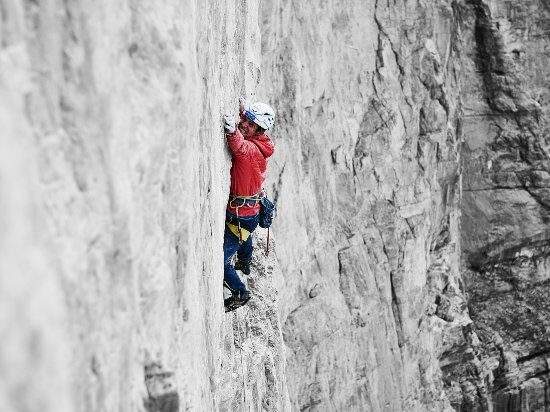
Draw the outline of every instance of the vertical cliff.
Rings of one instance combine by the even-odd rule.
[[[549,261],[548,23],[550,10],[546,1],[508,2],[474,0],[410,1],[225,1],[196,2],[127,0],[123,2],[38,1],[0,0],[0,314],[0,402],[6,410],[72,411],[283,410],[543,410],[548,407]],[[266,233],[259,230],[252,274],[247,281],[254,297],[248,306],[227,315],[222,311],[222,242],[230,163],[221,128],[221,113],[235,109],[239,95],[270,102],[278,114],[273,134],[277,150],[270,162],[266,187],[279,206],[271,236],[270,255],[265,257]]]
[[[254,405],[250,391],[278,393],[272,407],[285,403],[281,338],[276,316],[266,332],[247,346],[236,350],[237,332],[253,326],[242,315],[234,322],[223,313],[221,253],[229,163],[219,119],[223,111],[234,108],[237,97],[255,86],[258,73],[259,39],[257,2],[210,2],[208,7],[175,1],[158,4],[141,1],[88,3],[76,1],[6,1],[1,1],[1,42],[2,132],[2,226],[2,336],[7,348],[2,351],[2,399],[9,410],[138,410],[217,409],[232,397],[238,405]],[[261,344],[265,344],[262,368],[258,369]],[[264,291],[271,308],[274,291]],[[256,361],[247,368],[246,355]]]
[[[450,407],[445,400],[438,362],[441,330],[447,328],[443,306],[458,292],[459,235],[458,230],[459,171],[457,23],[451,2],[436,5],[375,2],[288,2],[263,6],[262,19],[263,79],[284,122],[277,129],[280,154],[272,168],[271,183],[279,204],[280,219],[275,228],[278,241],[277,251],[286,282],[281,289],[281,312],[287,356],[287,377],[293,409],[346,410],[443,410]],[[457,317],[452,325],[460,325],[463,318]]]
[[[461,383],[464,395],[455,400],[467,408],[494,407],[498,410],[547,410],[550,404],[549,392],[550,310],[550,266],[550,208],[549,67],[549,45],[550,9],[547,1],[510,2],[468,1],[459,7],[461,31],[462,69],[461,82],[463,114],[461,119],[463,196],[461,201],[462,221],[461,235],[462,253],[461,269],[468,294],[468,307],[478,339],[474,342],[458,341],[470,353],[466,356],[453,354],[454,362],[446,367],[446,379]],[[476,367],[464,368],[469,364]]]

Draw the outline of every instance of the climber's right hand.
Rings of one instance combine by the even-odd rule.
[[[234,116],[230,114],[225,114],[224,117],[224,127],[225,133],[226,133],[230,134],[235,132],[236,128],[236,124]]]

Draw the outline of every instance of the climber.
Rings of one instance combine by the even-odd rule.
[[[224,284],[231,292],[231,296],[223,301],[227,311],[233,310],[247,303],[250,298],[250,293],[237,274],[236,269],[240,270],[243,274],[249,275],[253,249],[251,233],[257,228],[260,204],[267,165],[267,160],[274,152],[273,142],[265,132],[274,125],[274,111],[270,106],[264,103],[256,103],[249,105],[244,98],[239,98],[239,110],[240,120],[237,126],[234,117],[227,113],[224,117],[224,126],[228,148],[232,157],[230,192],[226,213],[226,222],[223,247],[224,255]],[[231,262],[231,258],[237,252],[237,261],[234,268]]]

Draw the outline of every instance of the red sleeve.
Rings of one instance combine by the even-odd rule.
[[[229,150],[233,156],[240,156],[249,155],[251,148],[254,144],[250,142],[245,140],[241,132],[237,128],[235,132],[227,135],[226,136]]]

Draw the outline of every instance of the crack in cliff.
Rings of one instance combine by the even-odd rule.
[[[520,190],[529,192],[533,188],[522,185],[512,185],[508,186],[494,185],[496,186],[478,188],[474,189],[463,189],[462,192],[482,192],[487,191],[508,190]],[[536,186],[535,189],[546,189],[546,188],[550,189],[550,186]],[[543,204],[544,208],[548,208],[548,205]],[[532,193],[528,193],[532,196]]]
[[[472,291],[470,293],[470,297],[468,302],[468,306],[470,303],[475,304],[482,302],[491,298],[500,297],[510,295],[516,295],[520,292],[525,292],[537,288],[550,286],[550,280],[547,280],[531,282],[524,286],[520,286],[518,279],[513,277],[509,277],[505,279],[513,288],[509,290],[495,291],[486,294],[482,294]],[[476,312],[469,306],[469,311],[472,313]],[[483,272],[476,272],[483,276]]]
[[[273,202],[276,206],[278,201],[278,200],[282,187],[284,170],[285,172],[286,162],[282,167],[278,175],[277,180],[274,186],[273,187]]]
[[[472,5],[475,16],[475,25],[474,32],[476,44],[477,56],[476,63],[482,76],[485,96],[490,108],[501,115],[505,115],[514,120],[520,129],[524,129],[521,117],[532,116],[537,122],[541,115],[539,106],[523,92],[523,83],[516,72],[515,64],[506,53],[504,46],[505,42],[499,30],[498,22],[496,28],[493,22],[489,5],[483,0],[467,0],[466,4]],[[527,98],[528,106],[518,100],[519,95]]]
[[[381,43],[380,33],[382,33],[386,38],[394,55],[400,78],[405,77],[405,70],[403,66],[400,61],[400,57],[390,37],[386,32],[377,15],[376,10],[378,6],[378,0],[376,0],[375,7],[374,20],[377,26],[379,32],[378,35],[378,40],[379,46]]]
[[[547,347],[542,349],[524,356],[520,357],[517,358],[517,363],[523,363],[534,359],[540,357],[550,354],[550,347]]]
[[[534,189],[545,188],[550,188],[550,186],[540,186],[542,187],[537,186],[536,188],[530,187],[524,187],[525,191],[530,195],[533,200],[539,204],[539,206],[545,210],[546,210],[550,211],[550,199],[547,197],[542,195],[535,192],[534,193]]]
[[[399,309],[399,303],[396,291],[394,277],[395,275],[393,271],[390,271],[390,287],[391,285],[392,310],[396,324],[396,328],[398,343],[398,347],[402,348],[405,342],[403,328],[403,324],[401,316]]]
[[[496,185],[489,187],[484,187],[472,189],[462,189],[463,193],[487,192],[496,191],[510,190],[515,191],[523,191],[527,193],[542,209],[550,211],[550,201],[544,194],[540,194],[534,191],[540,189],[550,189],[550,186],[538,186],[516,185],[511,185],[507,186],[501,185]]]
[[[518,258],[521,257],[520,252],[526,248],[540,252],[532,255],[532,259],[541,256],[545,256],[550,253],[550,230],[546,230],[531,236],[522,238],[514,244],[506,246],[502,241],[492,242],[469,256],[469,263],[473,269],[479,272],[487,271],[496,265],[506,263],[511,263]],[[494,251],[494,253],[489,252]]]
[[[379,0],[375,0],[374,13],[373,18],[378,30],[376,57],[376,69],[379,80],[381,76],[379,70],[380,67],[384,67],[383,50],[383,44],[382,35],[384,35],[388,42],[391,50],[394,56],[399,73],[398,77],[399,83],[405,103],[409,106],[410,109],[414,111],[413,105],[410,101],[410,98],[406,92],[404,83],[406,79],[406,71],[399,54],[392,40],[385,30],[383,25],[377,15]],[[388,3],[388,8],[391,7]]]
[[[376,69],[376,73],[380,81],[381,77],[380,68],[384,67],[383,48],[383,44],[381,34],[382,32],[379,28],[377,39],[376,59],[376,63],[375,67]],[[379,24],[377,20],[375,15],[375,21]]]

